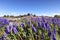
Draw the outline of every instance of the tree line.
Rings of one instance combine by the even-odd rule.
[[[11,15],[5,15],[2,17],[17,17],[15,18],[23,17],[30,16],[35,16],[33,17],[37,16],[35,14],[33,15],[31,13],[27,13],[27,14],[17,16]]]

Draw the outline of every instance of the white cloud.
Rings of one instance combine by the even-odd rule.
[[[40,13],[39,15],[39,13],[36,15],[41,16],[47,16],[54,17],[56,15],[60,15],[60,13]]]
[[[60,13],[52,13],[51,16],[58,15],[60,15]]]

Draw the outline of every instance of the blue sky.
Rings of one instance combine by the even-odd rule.
[[[7,15],[13,15],[18,16],[16,15],[21,15],[29,13],[35,14],[39,16],[43,15],[46,16],[47,15],[48,16],[52,16],[56,14],[60,15],[60,0],[0,0],[0,16]]]

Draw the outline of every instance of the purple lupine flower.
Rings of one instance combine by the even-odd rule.
[[[45,23],[46,29],[48,28],[48,23]]]
[[[30,21],[26,22],[29,24],[27,25],[30,25]]]
[[[3,25],[8,25],[9,24],[8,20],[4,19],[5,18],[0,18],[0,27],[5,26]]]
[[[4,31],[4,33],[0,38],[0,40],[6,40],[7,35]]]
[[[17,26],[13,24],[12,26],[15,27]]]
[[[46,22],[49,23],[51,21],[50,18],[46,18]]]
[[[5,32],[2,37],[2,40],[6,40],[7,34]]]
[[[4,32],[3,36],[6,37],[7,37],[7,34]]]
[[[10,29],[12,32],[13,26],[13,25],[10,25]]]
[[[18,23],[14,22],[13,22],[12,26],[15,27],[19,26],[18,25]]]
[[[9,24],[8,20],[4,19],[3,21],[3,25],[7,25],[6,24],[8,25]]]
[[[20,27],[24,27],[24,23],[22,23],[21,22]]]
[[[40,18],[38,17],[36,17],[36,22],[40,22]]]
[[[5,30],[5,31],[8,35],[10,32],[10,26],[7,26]]]
[[[52,40],[56,40],[56,35],[54,33],[52,36]]]
[[[36,32],[36,28],[32,25],[32,28],[33,32]]]
[[[41,18],[44,23],[45,21],[45,19],[43,15]]]
[[[57,23],[58,27],[60,27],[60,22],[58,20]]]
[[[1,38],[0,36],[0,40],[4,40],[6,39],[2,36]]]
[[[3,18],[2,21],[2,22],[4,25],[9,24],[9,21],[8,20]]]
[[[44,33],[41,34],[41,39],[44,39]]]
[[[44,29],[46,30],[47,29],[45,23],[44,24]]]
[[[12,30],[15,35],[17,32],[18,32],[16,28],[16,26],[15,28],[14,26]]]
[[[41,23],[39,22],[37,23],[39,27],[41,27]]]
[[[57,22],[58,27],[60,27],[60,17],[59,19],[58,17]]]
[[[41,23],[41,27],[45,29],[46,29],[45,22],[42,21]]]
[[[55,26],[57,22],[57,18],[52,18],[52,22],[54,25]]]
[[[0,28],[3,27],[2,23],[1,25],[0,23]]]
[[[54,33],[56,36],[56,28],[54,28]]]
[[[43,28],[44,26],[44,22],[42,20],[41,25]]]
[[[52,23],[55,24],[55,21],[53,17],[52,19]]]
[[[46,31],[48,32],[48,36],[51,37],[51,33],[52,35],[51,30]]]
[[[4,36],[0,37],[0,40],[7,40],[3,37]]]
[[[47,31],[51,29],[50,25],[47,23],[45,23],[46,29]]]

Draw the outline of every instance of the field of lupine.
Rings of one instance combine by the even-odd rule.
[[[43,16],[41,17],[35,17],[37,18],[32,17],[27,19],[20,20],[20,23],[18,24],[16,23],[10,24],[8,20],[4,18],[0,18],[0,40],[60,40],[59,36],[60,38],[60,18],[50,17],[47,18]]]

